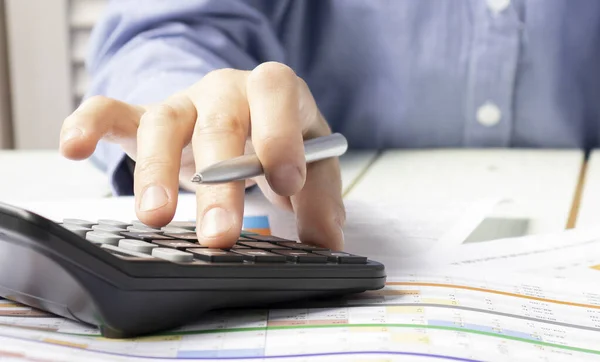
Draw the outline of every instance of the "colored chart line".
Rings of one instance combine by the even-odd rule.
[[[435,283],[411,282],[390,282],[386,285],[397,286],[414,286],[431,287],[450,288],[468,290],[500,295],[515,297],[519,298],[551,303],[572,306],[594,309],[600,309],[600,305],[587,304],[583,303],[578,303],[553,299],[525,295],[491,289],[458,285],[453,284]]]
[[[470,362],[478,362],[479,360],[443,355],[423,353],[398,351],[353,351],[351,352],[331,352],[307,354],[277,355],[253,357],[220,357],[217,359],[228,360],[251,360],[258,359],[262,360],[266,359],[299,358],[317,357],[363,355],[399,355],[420,357],[435,358],[446,360]],[[21,353],[14,353],[10,351],[4,351],[0,349],[0,357],[6,356],[13,357],[27,358],[27,356]],[[154,360],[184,360],[188,358],[184,357],[144,357],[142,358]],[[112,352],[99,352],[88,350],[91,352],[121,357],[135,357],[135,356]],[[26,339],[12,336],[3,336],[11,339],[32,342]],[[204,358],[200,357],[190,357],[190,359],[200,360],[209,359],[215,360],[213,357]],[[79,348],[68,346],[63,347],[77,350]],[[53,345],[51,343],[43,342],[38,343]]]
[[[594,350],[557,344],[541,341],[534,338],[526,338],[481,330],[472,329],[461,327],[454,327],[442,325],[401,324],[354,324],[350,325],[338,324],[331,324],[329,325],[307,325],[285,326],[257,327],[250,327],[195,331],[168,332],[160,334],[161,336],[195,334],[225,333],[248,332],[266,331],[275,330],[290,330],[336,328],[405,328],[461,332],[527,343],[542,346],[578,352],[600,355],[600,350]],[[136,356],[140,358],[145,356]]]

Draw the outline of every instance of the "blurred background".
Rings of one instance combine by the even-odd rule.
[[[109,178],[89,161],[71,161],[61,156],[58,151],[60,129],[63,121],[79,104],[86,90],[88,81],[85,70],[85,58],[90,35],[94,25],[99,19],[109,0],[0,0],[0,171],[0,202],[16,204],[31,202],[58,201],[109,196],[111,192]]]
[[[92,28],[101,15],[108,0],[0,0],[0,149],[37,150],[57,149],[58,137],[62,121],[79,103],[86,90],[87,80],[84,64],[88,41]]]
[[[109,0],[0,0],[0,173],[0,202],[20,204],[28,202],[60,201],[111,196],[110,181],[106,174],[87,161],[69,161],[58,153],[59,132],[63,121],[80,103],[88,87],[85,63],[91,31],[102,16]],[[491,237],[507,237],[531,233],[558,231],[586,220],[595,221],[600,210],[600,149],[592,155],[588,164],[582,150],[391,150],[382,156],[374,152],[346,154],[342,157],[345,179],[352,188],[353,195],[365,190],[364,195],[376,193],[387,199],[392,193],[397,200],[411,199],[440,201],[445,199],[462,201],[489,197],[507,200],[493,214],[498,218],[488,218],[474,235],[480,240]],[[378,167],[371,167],[376,159]]]

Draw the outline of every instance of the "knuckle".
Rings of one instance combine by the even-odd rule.
[[[144,177],[151,175],[157,175],[166,171],[169,172],[173,170],[178,165],[163,158],[158,157],[154,156],[150,156],[142,159],[138,159],[135,166],[135,173],[138,174],[144,175]]]
[[[202,80],[204,83],[221,82],[232,78],[236,76],[239,71],[235,69],[231,68],[219,68],[209,72],[204,76]]]
[[[82,106],[90,106],[92,105],[96,107],[106,108],[110,108],[118,104],[118,101],[114,99],[101,95],[96,95],[89,98],[82,103]]]
[[[161,104],[154,107],[146,113],[146,118],[157,119],[162,119],[177,120],[179,113],[174,107],[168,104]]]
[[[270,85],[275,85],[284,82],[289,82],[296,81],[297,77],[294,71],[288,66],[284,64],[276,62],[265,62],[256,67],[250,74],[249,77],[248,82]]]
[[[62,128],[63,130],[75,126],[79,123],[80,123],[80,118],[79,113],[75,112],[69,115],[64,119]]]
[[[238,136],[244,136],[246,132],[246,128],[241,120],[236,116],[222,112],[217,113],[211,113],[204,116],[196,126],[195,130],[195,134],[226,134]]]

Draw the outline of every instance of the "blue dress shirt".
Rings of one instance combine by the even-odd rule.
[[[248,70],[265,61],[278,61],[289,65],[308,83],[320,108],[333,129],[346,135],[352,148],[509,147],[592,148],[600,143],[600,0],[174,0],[113,0],[93,33],[87,65],[92,78],[88,96],[99,94],[138,104],[158,101],[198,81],[210,70],[226,67]],[[115,194],[132,194],[132,175],[118,146],[101,143],[93,158],[111,177]]]

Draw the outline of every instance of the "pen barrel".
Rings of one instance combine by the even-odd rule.
[[[219,183],[245,179],[255,177],[264,174],[264,170],[256,154],[247,154],[233,159],[225,160],[208,167],[196,174],[197,179],[192,181],[205,184]],[[344,154],[348,147],[347,141],[345,137],[338,133],[305,141],[304,146],[305,159],[306,163],[310,163],[328,158],[340,156]]]
[[[258,158],[253,154],[248,154],[229,160],[218,163],[201,171],[202,178],[202,182],[206,184],[215,183],[219,183],[228,181],[239,180],[258,176],[263,174],[264,172],[263,168]]]
[[[308,140],[304,142],[306,164],[328,158],[341,156],[347,151],[348,145],[346,138],[342,135],[338,133],[334,133],[334,134],[327,136]]]

